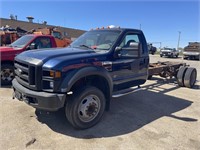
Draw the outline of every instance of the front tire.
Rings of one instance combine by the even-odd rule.
[[[66,104],[65,110],[66,116],[68,120],[72,125],[74,127],[78,129],[84,129],[89,128],[93,126],[97,123],[99,122],[103,115],[105,109],[106,101],[104,94],[97,88],[92,86],[88,86],[84,88],[83,88],[80,90],[75,91],[74,93],[69,99]]]

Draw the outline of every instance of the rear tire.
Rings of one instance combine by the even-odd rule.
[[[188,68],[185,74],[184,79],[184,84],[186,87],[191,88],[193,87],[196,81],[197,71],[195,68]]]
[[[178,84],[180,87],[184,87],[184,78],[187,68],[188,67],[181,66],[179,69],[178,73],[177,74],[177,80]]]
[[[85,87],[80,90],[75,91],[74,93],[69,99],[66,104],[65,110],[66,116],[68,120],[72,125],[75,128],[80,129],[84,129],[89,128],[93,126],[97,123],[99,122],[103,115],[105,109],[106,101],[104,94],[97,88],[92,86],[89,86]]]
[[[14,66],[10,64],[2,64],[1,69],[1,73],[0,71],[1,77],[1,85],[11,85],[11,83],[14,77]]]

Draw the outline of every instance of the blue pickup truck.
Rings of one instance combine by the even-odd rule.
[[[109,110],[111,97],[116,97],[125,94],[127,89],[131,87],[136,90],[140,89],[140,85],[145,83],[148,77],[163,71],[167,71],[168,67],[164,70],[155,69],[159,71],[157,72],[151,69],[149,73],[149,57],[147,44],[143,32],[139,30],[123,28],[103,28],[86,32],[72,43],[69,47],[56,50],[53,49],[45,50],[28,51],[16,56],[15,61],[15,78],[12,82],[14,91],[14,98],[24,101],[35,108],[50,111],[56,111],[61,108],[65,108],[66,119],[76,128],[83,129],[91,127],[97,123],[101,118],[105,110]],[[183,64],[177,64],[176,68],[181,66]],[[179,73],[180,78],[183,79],[182,74]]]

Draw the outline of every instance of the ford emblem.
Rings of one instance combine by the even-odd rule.
[[[21,75],[22,71],[20,68],[19,69],[18,67],[18,71]]]

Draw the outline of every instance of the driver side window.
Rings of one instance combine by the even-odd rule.
[[[46,37],[38,37],[40,38],[36,38],[33,42],[31,42],[27,48],[27,50],[39,49],[48,48],[52,48],[52,44],[50,38]]]
[[[119,46],[120,47],[123,49],[120,51],[121,56],[126,57],[138,57],[139,55],[139,47],[137,47],[139,43],[139,38],[137,34],[133,33],[128,33],[124,38]]]
[[[139,43],[139,38],[137,34],[134,34],[130,33],[126,35],[120,45],[120,47],[123,47],[121,48],[126,47],[130,47],[130,43],[132,42],[136,42]]]

